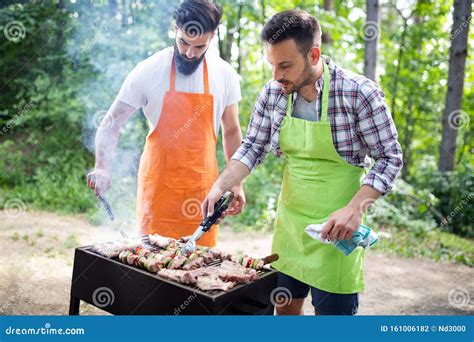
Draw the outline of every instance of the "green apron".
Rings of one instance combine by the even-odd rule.
[[[327,65],[323,61],[324,69],[324,79],[320,121],[310,121],[292,117],[292,95],[289,95],[287,111],[280,128],[280,147],[286,158],[281,192],[279,197],[272,246],[272,251],[279,254],[280,259],[272,264],[275,269],[313,287],[332,293],[345,294],[360,292],[364,289],[363,271],[364,257],[364,249],[358,248],[347,257],[332,244],[325,244],[310,237],[304,230],[309,224],[326,222],[333,212],[347,205],[360,188],[360,181],[365,169],[351,165],[340,157],[333,144],[330,123],[328,119],[328,97],[330,85],[330,77]]]

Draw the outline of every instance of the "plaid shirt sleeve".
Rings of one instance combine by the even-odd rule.
[[[356,127],[357,133],[369,150],[369,156],[376,161],[364,179],[362,184],[370,186],[384,195],[391,191],[393,184],[403,165],[403,161],[401,147],[398,141],[398,134],[391,114],[386,104],[384,92],[373,82],[368,80],[360,85],[356,102],[356,114],[358,118],[356,121]]]
[[[248,127],[246,136],[241,145],[234,154],[231,159],[240,161],[246,165],[250,171],[251,171],[262,162],[270,150],[271,142],[271,126],[272,122],[269,109],[267,105],[269,101],[269,89],[270,83],[267,83],[263,88],[258,97],[253,109]]]

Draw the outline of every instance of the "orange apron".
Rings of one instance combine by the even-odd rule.
[[[147,137],[140,163],[138,174],[137,207],[137,220],[143,234],[150,234],[154,233],[174,238],[178,238],[194,233],[202,220],[200,205],[209,191],[218,175],[218,169],[216,155],[216,137],[214,127],[214,108],[213,96],[209,92],[209,86],[206,59],[203,64],[204,93],[198,93],[176,92],[175,87],[175,64],[172,58],[170,81],[170,90],[165,93],[161,114],[157,126]],[[215,246],[217,239],[218,227],[214,226],[211,230],[205,233],[199,241],[199,245]]]

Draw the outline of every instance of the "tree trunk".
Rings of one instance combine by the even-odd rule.
[[[117,12],[117,4],[116,0],[108,0],[108,12],[110,17],[113,18],[116,16]]]
[[[378,0],[367,0],[367,14],[366,23],[364,29],[365,50],[364,65],[364,73],[366,77],[376,82],[377,48],[379,37],[380,25],[379,4]]]
[[[66,16],[68,15],[65,11],[65,5],[64,0],[59,0],[57,4],[57,9],[61,14],[58,19],[57,23],[57,27],[55,47],[57,53],[62,52],[64,48],[64,32],[66,28]],[[57,67],[58,83],[60,84],[64,81],[62,71],[63,71],[63,67],[62,63],[58,63]]]
[[[239,2],[238,12],[237,19],[237,32],[238,34],[237,41],[238,55],[237,59],[238,65],[237,71],[240,75],[241,71],[241,62],[242,64],[241,57],[241,21],[243,6],[243,2]]]
[[[395,121],[396,107],[396,101],[398,94],[398,84],[400,76],[400,72],[404,53],[406,36],[407,28],[408,27],[406,18],[402,20],[404,20],[403,29],[401,36],[401,41],[398,53],[397,63],[395,76],[394,80],[394,84],[392,97],[390,109],[391,109],[392,117]]]
[[[265,0],[260,0],[261,12],[261,17],[262,29],[265,24],[266,20],[266,5]],[[262,63],[262,73],[261,71],[262,77],[262,83],[265,83],[266,81],[266,72],[265,67],[266,67],[265,63]],[[265,48],[263,44],[260,44],[261,48],[262,60],[263,61],[265,57]]]
[[[126,27],[127,25],[127,18],[128,14],[127,13],[127,0],[122,0],[122,9],[121,7],[122,13],[122,22],[121,20],[122,27]]]
[[[219,56],[221,56],[222,58],[223,52],[223,42],[221,38],[221,32],[219,28],[219,25],[217,28],[218,50],[219,50]]]
[[[454,167],[455,154],[457,145],[456,144],[458,129],[462,127],[467,114],[461,111],[464,82],[465,65],[467,54],[467,41],[469,30],[469,24],[471,17],[472,0],[454,0],[453,23],[451,34],[451,43],[449,55],[448,87],[445,100],[445,108],[443,118],[443,124],[442,139],[439,148],[439,171],[452,171]]]
[[[328,31],[324,31],[321,36],[322,44],[330,44],[332,43],[332,39],[330,34]],[[331,0],[324,0],[324,4],[323,7],[326,12],[332,11],[333,5],[333,1]]]
[[[412,98],[410,98],[409,103],[407,107],[409,111],[405,114],[406,118],[406,123],[404,131],[403,150],[403,158],[404,166],[402,170],[402,178],[405,179],[409,174],[409,168],[411,163],[412,155],[411,146],[416,126],[415,127],[414,108]]]

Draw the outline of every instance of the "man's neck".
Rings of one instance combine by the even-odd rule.
[[[313,75],[309,81],[308,84],[304,86],[298,90],[298,95],[303,97],[303,98],[309,102],[313,101],[316,99],[317,95],[318,94],[316,90],[315,83],[322,77],[324,69],[323,68],[323,63],[322,58],[320,58],[316,66],[312,67]]]

